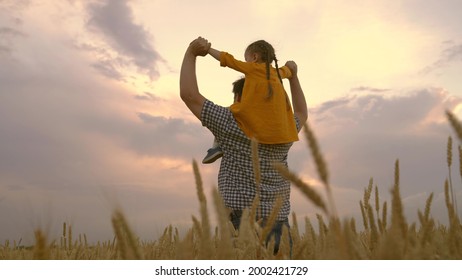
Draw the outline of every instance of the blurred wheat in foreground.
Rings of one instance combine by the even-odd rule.
[[[443,225],[433,219],[431,215],[433,192],[426,200],[425,209],[418,211],[418,223],[408,224],[403,210],[404,206],[400,194],[400,178],[399,161],[395,161],[395,175],[390,202],[380,200],[378,189],[371,178],[362,198],[359,202],[359,207],[362,214],[362,231],[357,230],[356,220],[350,218],[338,219],[329,182],[327,165],[323,158],[318,144],[310,127],[305,125],[305,134],[318,171],[318,175],[325,188],[327,201],[311,186],[284,166],[275,164],[275,168],[307,197],[307,203],[313,203],[321,213],[316,215],[316,222],[306,218],[300,222],[294,212],[292,216],[290,233],[293,240],[293,249],[291,257],[289,246],[289,232],[284,230],[280,249],[277,255],[273,255],[271,246],[274,241],[270,241],[268,248],[264,243],[271,226],[271,216],[265,228],[261,228],[255,221],[256,209],[259,197],[257,195],[253,208],[245,211],[239,232],[235,231],[228,219],[228,213],[216,189],[212,192],[213,208],[217,217],[217,226],[213,228],[209,216],[210,208],[203,191],[202,180],[197,163],[193,160],[193,169],[196,180],[197,193],[200,206],[199,217],[192,216],[192,227],[181,237],[177,229],[170,225],[166,227],[161,237],[154,241],[141,241],[130,228],[128,221],[121,210],[115,210],[112,216],[114,240],[88,245],[86,235],[72,236],[72,226],[63,224],[63,233],[59,240],[48,238],[41,229],[35,229],[35,245],[30,247],[20,246],[21,240],[11,243],[7,240],[0,248],[0,259],[66,259],[77,260],[134,259],[319,259],[462,259],[462,230],[453,189],[451,176],[442,184],[449,221],[448,225]],[[462,142],[462,125],[451,113],[447,112],[448,119]],[[452,163],[452,138],[448,142],[448,168]],[[255,171],[259,170],[256,150],[257,144],[253,143]],[[275,200],[275,212],[280,207],[280,200]],[[459,145],[459,160],[462,164],[462,150]],[[255,179],[259,183],[259,173]],[[300,227],[304,229],[301,234]]]

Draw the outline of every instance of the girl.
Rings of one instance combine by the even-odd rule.
[[[244,74],[245,80],[241,101],[233,104],[230,109],[243,132],[250,138],[255,138],[259,143],[268,144],[280,144],[298,141],[298,135],[290,102],[282,84],[282,78],[291,78],[291,73],[288,67],[284,66],[279,69],[273,46],[264,40],[259,40],[249,45],[246,49],[244,54],[245,62],[237,60],[228,53],[219,51],[210,47],[208,53],[220,62],[221,66],[231,68]],[[203,163],[210,163],[216,160],[220,154],[219,147],[214,145],[213,151],[218,156],[204,158]],[[274,60],[276,68],[271,65]],[[212,158],[212,161],[207,161],[208,158]]]

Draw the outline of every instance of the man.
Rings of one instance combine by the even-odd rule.
[[[199,93],[196,74],[196,56],[206,56],[211,44],[205,39],[200,37],[191,42],[186,51],[181,68],[180,79],[180,96],[190,110],[214,135],[220,144],[223,151],[223,155],[218,176],[218,188],[226,206],[231,209],[231,221],[238,230],[243,209],[251,207],[257,188],[253,171],[251,148],[251,142],[242,131],[228,108],[216,105]],[[283,225],[289,227],[288,218],[290,211],[290,182],[282,177],[272,166],[275,161],[287,165],[287,156],[292,143],[285,144],[259,144],[258,151],[260,162],[261,177],[260,188],[260,203],[258,211],[264,225],[271,212],[276,198],[282,196],[283,200],[282,206],[277,216],[277,220],[269,237],[274,236],[275,242],[274,253],[278,251]],[[292,99],[292,104],[298,132],[307,118],[307,104],[297,74],[297,66],[295,62],[290,61],[285,64],[292,71],[292,76],[289,80]],[[271,117],[271,112],[268,112],[268,117]]]

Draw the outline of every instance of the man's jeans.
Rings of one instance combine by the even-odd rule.
[[[283,226],[287,226],[289,233],[290,252],[290,256],[292,256],[292,251],[293,243],[290,232],[290,227],[289,222],[287,217],[284,221],[277,221],[274,225],[266,240],[266,246],[274,235],[275,242],[273,254],[278,254],[282,234],[283,230]],[[230,214],[230,219],[235,229],[238,231],[243,212],[242,210],[233,210]],[[265,227],[267,220],[266,218],[262,218],[261,227]]]

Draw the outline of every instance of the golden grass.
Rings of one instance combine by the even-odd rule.
[[[78,260],[107,259],[291,259],[462,259],[462,227],[456,209],[456,201],[451,192],[449,178],[444,185],[445,200],[449,221],[446,226],[432,218],[431,209],[435,194],[430,194],[426,201],[424,211],[418,210],[418,224],[414,223],[409,225],[404,214],[404,207],[400,192],[400,180],[399,159],[395,163],[395,174],[394,183],[391,189],[391,202],[380,200],[379,189],[371,178],[359,203],[362,216],[362,229],[357,228],[355,218],[338,219],[330,185],[327,167],[312,130],[306,124],[305,129],[307,141],[318,171],[319,176],[327,192],[328,205],[314,188],[284,166],[275,164],[275,168],[307,197],[307,202],[315,205],[320,212],[314,222],[305,216],[301,225],[295,213],[292,214],[290,233],[293,241],[292,258],[289,252],[289,230],[284,230],[279,253],[273,256],[272,241],[266,247],[266,238],[278,212],[282,200],[276,200],[274,210],[265,227],[261,228],[255,221],[258,195],[255,200],[252,208],[244,211],[240,231],[235,231],[229,220],[228,212],[217,190],[213,188],[212,197],[218,225],[212,229],[200,171],[196,161],[192,163],[199,203],[200,220],[192,215],[192,225],[182,237],[173,225],[168,225],[160,237],[153,241],[141,241],[131,229],[122,211],[116,209],[111,217],[115,239],[88,245],[86,235],[75,237],[74,229],[64,222],[62,235],[58,241],[52,239],[40,229],[35,230],[35,244],[30,247],[21,246],[21,240],[12,242],[6,241],[0,247],[0,259],[74,259]],[[254,141],[253,148],[254,172],[259,186],[258,144]],[[448,118],[462,142],[462,125],[448,112]],[[448,141],[448,167],[452,165],[452,144]],[[460,174],[462,178],[462,152],[459,145]]]

